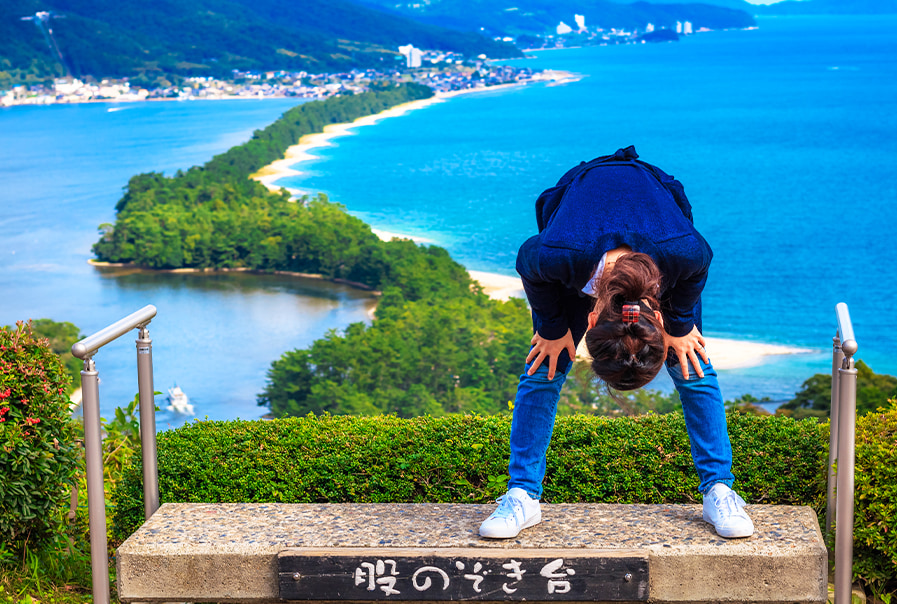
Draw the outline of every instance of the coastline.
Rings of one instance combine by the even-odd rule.
[[[365,284],[346,279],[326,277],[320,274],[285,271],[269,271],[244,267],[228,268],[188,268],[166,269],[153,269],[143,268],[130,263],[113,263],[88,259],[87,263],[97,268],[117,268],[124,269],[134,272],[165,273],[175,274],[180,273],[226,273],[231,272],[264,275],[273,275],[295,277],[336,283],[350,286],[354,288],[370,292],[372,296],[380,296],[382,292],[376,290]]]
[[[293,198],[310,193],[297,189],[279,186],[274,183],[285,177],[303,174],[294,168],[297,164],[318,158],[308,152],[314,149],[332,146],[332,139],[350,134],[356,128],[374,124],[386,118],[399,116],[409,111],[425,107],[438,102],[442,102],[446,97],[437,94],[430,98],[401,104],[379,113],[359,118],[350,123],[333,124],[325,126],[323,132],[308,134],[301,137],[298,143],[287,148],[284,157],[263,167],[249,177],[262,184],[272,192],[278,192],[282,189],[287,190]]]
[[[323,132],[308,134],[301,137],[298,143],[287,148],[284,157],[265,166],[250,176],[274,193],[283,189],[287,190],[293,198],[312,193],[303,190],[275,185],[277,181],[283,178],[303,174],[296,166],[306,161],[317,159],[310,151],[334,145],[333,139],[352,134],[356,128],[375,124],[386,118],[401,116],[408,112],[426,107],[460,95],[499,90],[524,86],[531,82],[514,82],[499,85],[446,92],[436,92],[431,98],[400,104],[379,113],[359,118],[350,123],[333,124],[325,126]],[[582,77],[569,72],[550,70],[537,75],[532,82],[546,82],[550,85],[557,85],[578,81]],[[408,238],[418,242],[427,242],[427,240],[403,235],[395,235],[401,238]]]

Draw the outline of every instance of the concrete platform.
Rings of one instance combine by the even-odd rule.
[[[476,534],[480,523],[494,509],[494,505],[411,504],[166,504],[117,550],[118,596],[124,602],[278,602],[278,553],[291,548],[305,548],[320,555],[362,551],[374,561],[415,552],[444,559],[448,567],[461,556],[482,555],[484,559],[564,555],[618,556],[628,554],[648,558],[647,593],[640,599],[658,603],[723,602],[757,603],[826,602],[827,554],[814,512],[806,507],[748,505],[756,530],[751,538],[728,540],[720,538],[702,518],[700,505],[543,504],[543,522],[510,540],[486,540]],[[358,601],[408,598],[371,591],[372,596]],[[480,595],[478,601],[496,601]],[[596,593],[594,601],[605,601]]]

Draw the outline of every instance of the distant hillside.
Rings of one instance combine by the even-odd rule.
[[[417,0],[364,0],[369,4],[374,4],[424,22],[465,31],[480,31],[491,36],[542,35],[554,31],[560,21],[574,26],[574,14],[584,15],[586,27],[641,29],[649,22],[658,27],[673,27],[676,21],[691,21],[696,29],[703,27],[714,29],[749,27],[755,25],[753,18],[747,11],[706,4],[678,3],[674,4],[650,4],[646,2],[619,3],[602,0],[520,0],[512,3],[493,0],[431,0],[424,2]]]
[[[744,11],[750,14],[754,13],[755,5],[743,0],[701,0],[700,4],[716,6]],[[650,0],[650,4],[682,4],[684,0]],[[614,0],[622,4],[630,4],[645,0]]]
[[[897,14],[897,0],[789,0],[766,6],[757,6],[754,14],[763,15],[807,15],[814,14],[821,15],[866,14]]]
[[[394,65],[398,46],[410,43],[418,47],[500,58],[522,54],[512,45],[499,43],[472,32],[459,32],[416,22],[409,18],[365,7],[343,0],[113,0],[0,0],[0,80],[34,80],[64,73],[38,26],[19,18],[48,10],[64,18],[50,19],[54,37],[74,74],[101,77],[141,76],[148,79],[169,75],[228,75],[232,69],[335,71],[357,66]]]

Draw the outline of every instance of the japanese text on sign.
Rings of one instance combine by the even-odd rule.
[[[457,561],[445,568],[429,565],[420,566],[407,573],[400,572],[396,560],[378,559],[372,562],[362,562],[354,569],[354,586],[370,591],[381,590],[386,596],[397,595],[407,592],[419,593],[431,590],[448,590],[453,581],[459,582],[475,594],[483,593],[482,584],[487,575],[494,574],[504,579],[501,588],[506,594],[513,594],[526,581],[539,582],[547,594],[562,594],[571,591],[570,578],[576,574],[576,569],[565,567],[563,557],[530,569],[523,568],[524,562],[512,559],[503,563],[473,561]],[[409,576],[410,580],[403,584],[400,578]],[[524,578],[525,573],[531,573],[531,578]]]

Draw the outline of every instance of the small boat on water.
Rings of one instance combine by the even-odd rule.
[[[189,415],[194,415],[194,407],[189,401],[188,396],[181,390],[179,386],[175,385],[174,387],[168,389],[168,397],[169,403],[167,410],[178,414]]]

